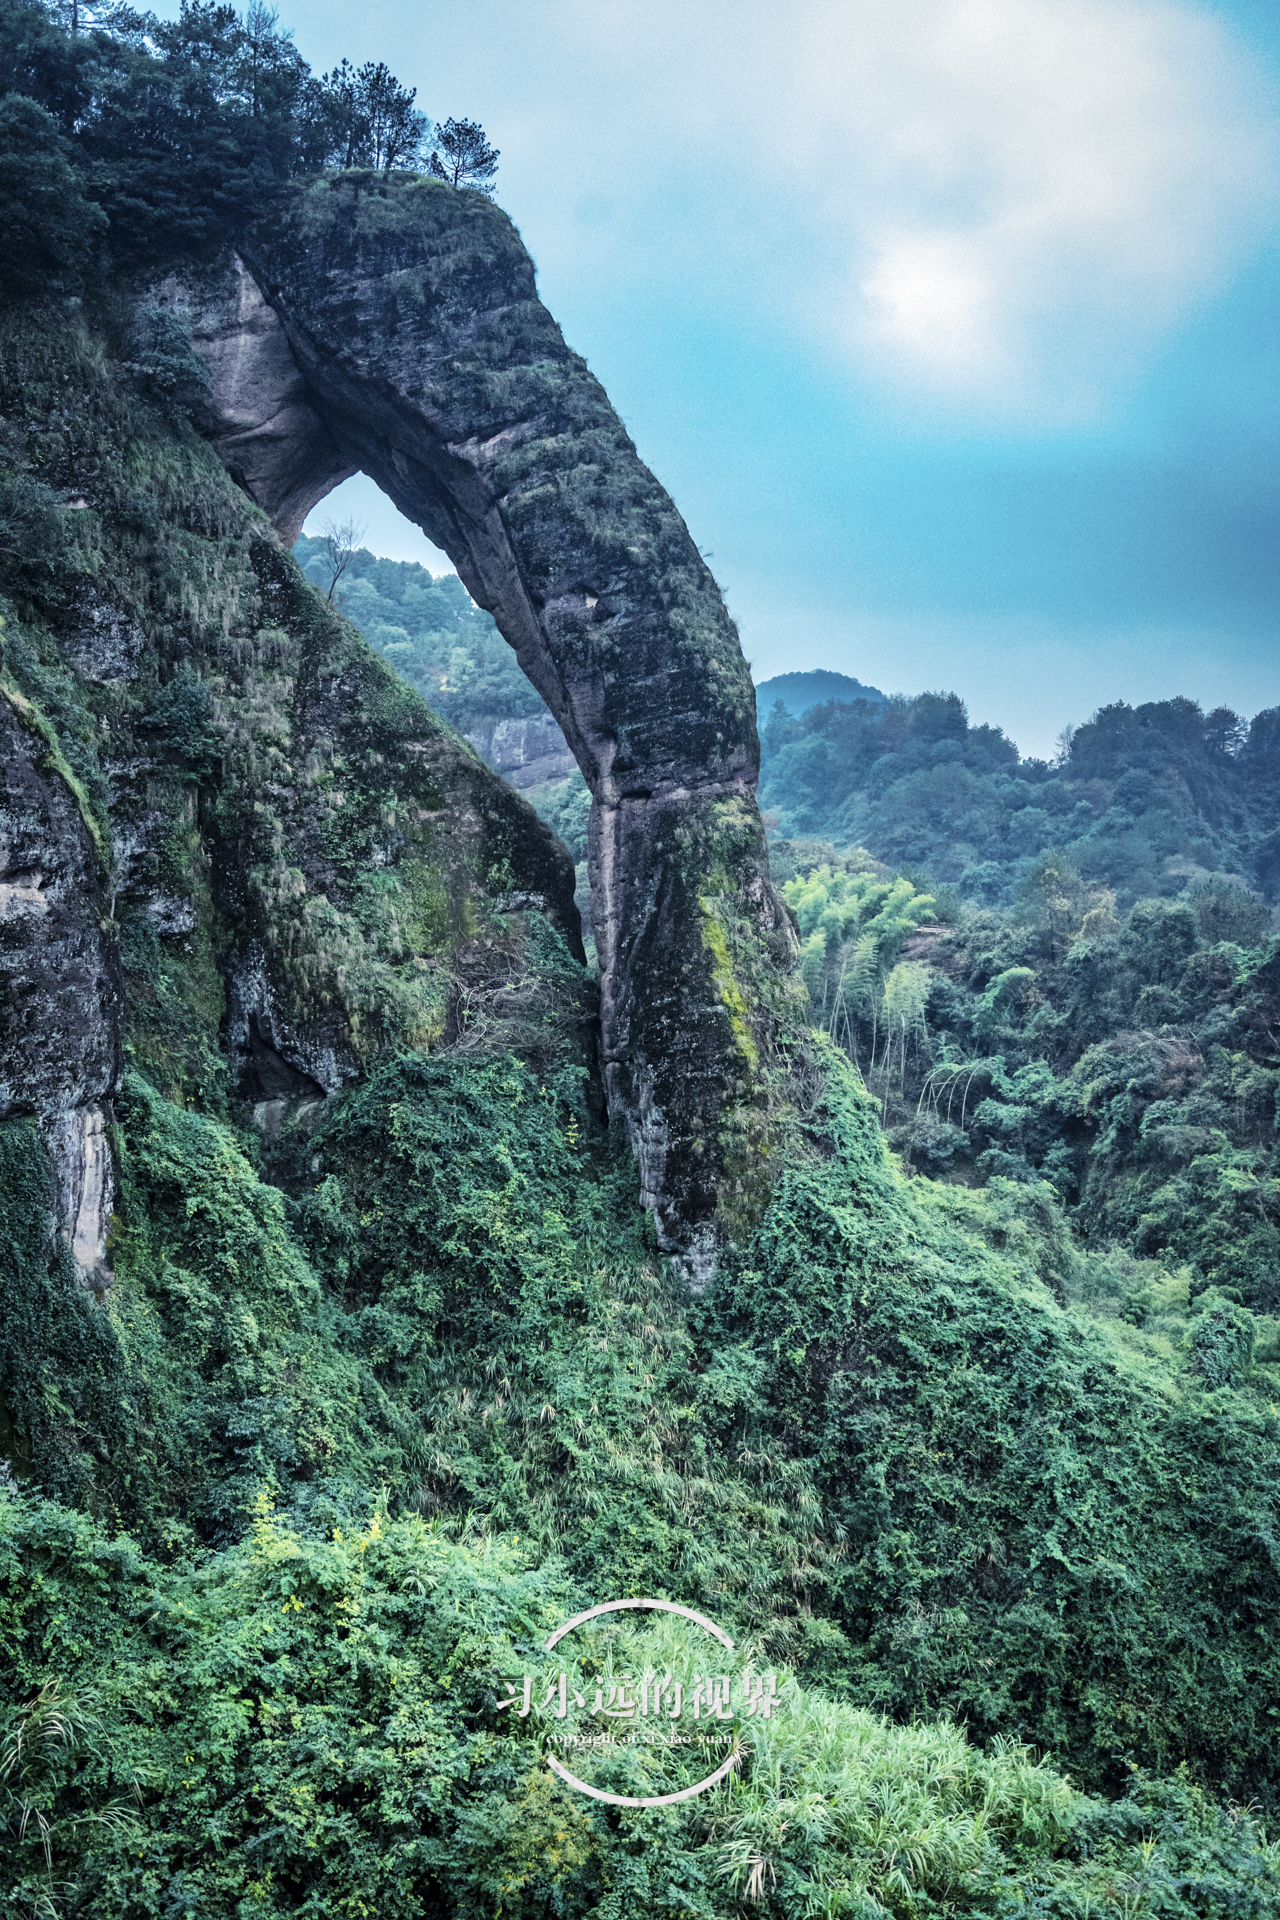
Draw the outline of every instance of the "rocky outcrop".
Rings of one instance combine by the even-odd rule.
[[[223,801],[212,857],[213,895],[237,937],[224,965],[228,996],[226,1034],[242,1096],[255,1105],[322,1098],[355,1081],[381,1046],[437,1040],[447,1024],[449,975],[489,915],[537,909],[558,926],[574,956],[583,959],[571,860],[528,804],[503,783],[304,586],[293,562],[271,542],[255,544],[262,615],[276,632],[296,636],[273,663],[287,672],[288,699],[277,720],[279,753],[266,762],[255,746],[262,786]],[[253,675],[222,710],[232,726],[261,725]]]
[[[55,1227],[67,1243],[86,1286],[106,1284],[106,1242],[115,1185],[106,1130],[120,1059],[120,990],[101,859],[82,801],[50,750],[48,722],[5,676],[0,677],[0,1007],[4,1012],[0,1060],[0,1120],[29,1117],[37,1123],[51,1158],[55,1191]]]
[[[412,177],[345,174],[304,186],[216,282],[166,289],[192,310],[195,338],[213,376],[204,425],[218,451],[287,537],[343,473],[361,468],[450,556],[475,599],[489,610],[558,723],[593,792],[590,861],[594,927],[601,967],[603,1053],[610,1105],[626,1119],[663,1246],[679,1256],[695,1281],[709,1273],[718,1237],[754,1206],[777,1027],[793,1006],[791,926],[772,889],[754,792],[758,758],[752,683],[721,594],[670,499],[640,461],[608,398],[537,299],[532,265],[508,219],[481,196]]]
[[[24,1207],[46,1221],[50,1272],[66,1268],[59,1239],[89,1287],[106,1285],[123,1060],[175,1105],[255,1121],[273,1140],[392,1050],[483,1043],[547,1057],[549,1042],[517,1014],[538,980],[561,1063],[592,1064],[592,989],[584,974],[573,861],[535,812],[377,658],[352,627],[315,595],[261,512],[136,363],[128,343],[66,308],[0,312],[0,433],[7,462],[0,484],[12,534],[16,502],[27,516],[22,546],[0,542],[0,1117],[5,1169],[0,1221]]]
[[[229,264],[221,261],[209,274],[166,278],[152,290],[159,303],[180,309],[192,323],[195,342],[211,373],[211,396],[207,405],[199,391],[187,396],[193,415],[237,481],[266,510],[289,546],[296,541],[313,502],[359,469],[348,461],[309,402],[306,385],[278,319],[238,255]]]
[[[576,764],[555,721],[548,715],[519,718],[495,718],[472,729],[466,736],[489,765],[518,790],[525,790],[549,780],[564,779]]]

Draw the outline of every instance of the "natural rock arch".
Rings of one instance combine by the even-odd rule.
[[[604,392],[537,298],[533,266],[509,220],[482,196],[413,177],[342,174],[304,185],[211,284],[169,283],[166,293],[191,307],[196,342],[214,374],[203,425],[222,457],[291,543],[311,506],[344,478],[361,469],[449,555],[476,601],[487,608],[561,726],[593,793],[589,864],[601,981],[602,1056],[610,1108],[625,1117],[662,1247],[680,1257],[695,1285],[711,1270],[719,1238],[754,1215],[767,1187],[763,1166],[776,1031],[797,996],[790,923],[771,885],[755,793],[758,751],[752,682],[722,596],[669,497],[642,463]]]

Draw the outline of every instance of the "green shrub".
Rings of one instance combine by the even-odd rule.
[[[4,235],[5,265],[0,297],[7,301],[80,292],[83,275],[108,224],[102,209],[86,196],[84,178],[68,159],[68,144],[61,136],[55,119],[38,102],[19,93],[8,93],[0,102],[0,232]]]
[[[1248,1310],[1213,1289],[1199,1297],[1189,1339],[1196,1367],[1209,1390],[1242,1384],[1253,1356],[1255,1338],[1255,1319]]]
[[[53,1181],[47,1153],[31,1121],[11,1120],[0,1123],[0,1303],[0,1451],[23,1480],[34,1474],[49,1493],[71,1505],[91,1499],[101,1458],[124,1455],[136,1438],[125,1356],[112,1323],[80,1282],[68,1247],[53,1231]]]
[[[944,1721],[896,1727],[785,1680],[773,1719],[749,1725],[749,1756],[726,1786],[678,1807],[606,1810],[560,1786],[543,1766],[541,1721],[516,1722],[496,1709],[497,1677],[537,1667],[534,1648],[576,1599],[556,1566],[532,1570],[518,1540],[463,1536],[368,1506],[358,1523],[320,1533],[292,1526],[261,1497],[243,1542],[192,1567],[147,1561],[125,1537],[110,1542],[84,1516],[0,1491],[0,1639],[6,1675],[0,1718],[0,1890],[14,1913],[92,1912],[97,1920],[169,1920],[175,1914],[454,1916],[657,1913],[726,1920],[744,1907],[766,1915],[1099,1915],[1114,1920],[1147,1910],[1178,1920],[1265,1920],[1280,1891],[1280,1861],[1248,1814],[1222,1811],[1186,1782],[1135,1783],[1117,1806],[1086,1801],[1050,1766],[1007,1741],[982,1754]]]
[[[837,1152],[786,1166],[758,1237],[733,1264],[707,1311],[704,1343],[770,1355],[770,1366],[723,1424],[721,1446],[806,1464],[821,1503],[822,1529],[843,1551],[826,1605],[844,1631],[849,1651],[830,1671],[855,1700],[900,1716],[946,1708],[982,1739],[1009,1733],[1055,1753],[1087,1784],[1117,1788],[1130,1761],[1160,1773],[1184,1760],[1200,1775],[1250,1795],[1275,1776],[1271,1654],[1254,1629],[1280,1602],[1272,1539],[1280,1424],[1266,1397],[1241,1394],[1211,1408],[1087,1313],[1061,1307],[1072,1264],[1051,1206],[1014,1229],[1016,1189],[1005,1209],[897,1178],[884,1157],[872,1104],[832,1053],[817,1121]],[[1244,1337],[1233,1320],[1228,1349],[1235,1367]],[[1166,1651],[1202,1648],[1194,1659]]]

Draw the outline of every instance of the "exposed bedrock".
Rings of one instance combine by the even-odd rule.
[[[791,926],[772,888],[754,792],[759,764],[752,682],[722,596],[669,497],[642,463],[606,395],[537,298],[533,266],[508,218],[481,196],[410,177],[345,174],[302,187],[215,288],[190,289],[197,340],[214,376],[205,431],[288,539],[311,507],[348,471],[362,469],[450,556],[475,600],[488,609],[561,726],[594,795],[589,868],[602,983],[602,1042],[611,1105],[626,1118],[663,1248],[680,1255],[695,1282],[708,1271],[724,1228],[751,1211],[776,1029],[795,996]]]
[[[478,722],[466,736],[490,766],[514,787],[525,790],[547,780],[561,779],[572,772],[574,763],[559,729],[549,715],[543,714],[525,718],[505,718]]]
[[[106,1239],[115,1189],[108,1139],[109,1101],[119,1069],[119,986],[97,851],[75,795],[57,769],[20,693],[0,689],[0,993],[4,1038],[0,1054],[0,1119],[33,1118],[49,1151],[55,1183],[55,1226],[67,1243],[86,1286],[106,1285]]]

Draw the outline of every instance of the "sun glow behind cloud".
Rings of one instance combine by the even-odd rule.
[[[794,5],[648,0],[644,7],[573,0],[542,21],[559,27],[567,58],[593,76],[583,104],[589,122],[606,102],[592,142],[593,201],[614,214],[555,234],[541,220],[543,250],[608,249],[607,228],[636,232],[635,202],[709,193],[719,236],[709,244],[752,296],[873,377],[998,409],[1079,420],[1177,322],[1213,296],[1273,215],[1279,119],[1273,87],[1227,24],[1201,7],[1137,0],[819,0]],[[524,132],[568,167],[568,146],[584,129],[558,129],[532,111]],[[694,264],[680,245],[648,271],[685,276]]]

